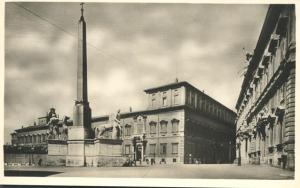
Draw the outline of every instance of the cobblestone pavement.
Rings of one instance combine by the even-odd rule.
[[[55,167],[5,167],[5,176],[36,176],[77,177],[103,177],[126,178],[186,178],[197,179],[201,178],[206,179],[294,179],[294,172],[273,167],[258,165],[246,165],[238,166],[231,164],[202,164],[198,165],[194,164],[177,164],[175,165],[162,165],[148,166],[126,167]]]

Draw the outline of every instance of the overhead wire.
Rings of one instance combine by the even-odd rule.
[[[46,22],[54,27],[67,34],[71,36],[75,39],[77,39],[77,36],[70,32],[66,30],[62,27],[58,25],[46,18],[42,16],[41,16],[37,13],[26,7],[25,7],[19,3],[13,2],[14,4],[23,9],[32,15],[33,15],[42,20]],[[111,55],[105,53],[105,52],[94,45],[88,42],[87,41],[87,45],[93,48],[97,51],[103,55],[107,56],[108,57],[115,61],[122,63],[124,63],[123,61],[118,58],[115,57]]]

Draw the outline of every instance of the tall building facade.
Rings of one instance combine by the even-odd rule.
[[[155,161],[161,163],[193,163],[197,162],[206,163],[228,163],[232,162],[235,156],[235,131],[234,122],[236,115],[235,113],[193,86],[187,82],[178,82],[145,90],[147,97],[148,105],[146,110],[133,112],[121,113],[120,123],[122,128],[123,150],[123,154],[128,157],[137,160],[144,160]],[[95,131],[97,138],[97,133],[102,132],[105,138],[111,138],[112,129],[104,129],[109,126],[111,117],[107,116],[93,118],[92,127]],[[106,130],[104,132],[98,130]]]
[[[248,67],[244,79],[236,106],[237,112],[236,130],[237,134],[237,159],[243,163],[262,164],[269,164],[273,166],[280,166],[284,168],[294,169],[295,163],[295,154],[294,150],[295,136],[295,57],[296,42],[295,33],[295,5],[270,5],[265,20],[255,49],[253,54],[247,54],[247,59]]]

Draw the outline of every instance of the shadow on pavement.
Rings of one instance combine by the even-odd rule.
[[[28,176],[41,177],[51,176],[49,175],[58,174],[62,172],[50,171],[33,171],[23,170],[25,171],[19,170],[5,170],[4,172],[4,176],[26,176],[24,177]]]

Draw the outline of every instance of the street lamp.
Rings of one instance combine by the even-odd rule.
[[[142,141],[143,149],[142,147],[143,153],[143,157],[142,155],[143,161],[145,161],[144,154],[145,156],[147,142],[146,137],[146,136],[144,133],[142,137]]]
[[[238,166],[241,166],[241,143],[243,140],[243,133],[242,135],[240,131],[237,135],[237,139],[238,143],[237,141],[238,156]]]
[[[238,166],[241,166],[241,148],[240,150],[241,146],[240,139],[238,143],[237,142],[238,156]]]
[[[232,153],[231,148],[231,141],[229,141],[229,163],[231,163],[232,162],[231,157],[231,151]]]
[[[30,149],[30,153],[31,159],[29,160],[29,164],[30,166],[34,164],[33,153],[34,153],[34,149],[35,149],[33,145],[32,145]]]
[[[134,150],[133,154],[133,158],[135,166],[136,166],[136,136],[135,138],[134,136],[132,141]]]

